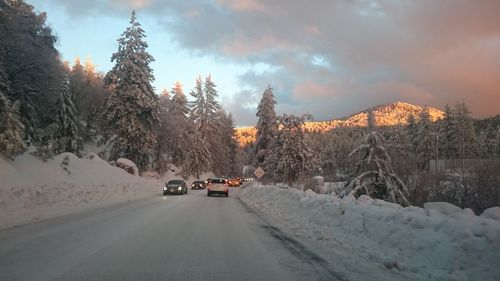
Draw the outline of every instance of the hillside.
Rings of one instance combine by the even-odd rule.
[[[396,102],[391,104],[377,106],[352,115],[346,118],[335,120],[306,122],[305,127],[306,131],[316,131],[325,132],[338,127],[363,127],[367,126],[367,113],[372,109],[374,113],[377,126],[387,126],[402,125],[406,124],[408,117],[412,114],[417,120],[420,113],[425,107],[402,102]],[[236,128],[236,137],[241,145],[246,145],[252,143],[255,139],[256,129],[253,127]],[[444,112],[435,108],[429,107],[429,112],[432,120],[434,121],[443,118]]]

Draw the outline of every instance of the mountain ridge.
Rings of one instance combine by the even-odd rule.
[[[369,111],[373,111],[377,126],[388,126],[403,125],[407,124],[408,117],[412,115],[418,120],[420,114],[425,108],[429,108],[429,114],[432,120],[435,121],[444,117],[444,112],[435,108],[427,106],[414,105],[409,103],[399,101],[394,103],[379,105],[363,110],[346,117],[339,119],[335,119],[327,121],[309,121],[304,124],[304,129],[307,131],[324,132],[341,127],[367,127],[367,116]],[[256,129],[252,126],[244,127],[236,128],[235,131],[236,138],[242,147],[255,141]]]

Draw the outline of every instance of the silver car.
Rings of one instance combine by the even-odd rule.
[[[228,181],[227,179],[221,178],[213,178],[209,180],[207,187],[207,196],[210,196],[214,194],[225,195],[223,196],[228,197],[229,190]]]

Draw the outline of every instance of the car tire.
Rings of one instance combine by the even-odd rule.
[[[211,194],[210,192],[207,192],[207,195],[208,197],[212,195]]]

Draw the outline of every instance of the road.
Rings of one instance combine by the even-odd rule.
[[[185,196],[157,196],[48,220],[0,231],[0,280],[12,281],[23,280],[215,280],[336,280],[329,272],[322,259],[301,246],[247,208],[237,198],[237,188],[231,190],[230,197],[206,197],[206,191],[191,191]]]

